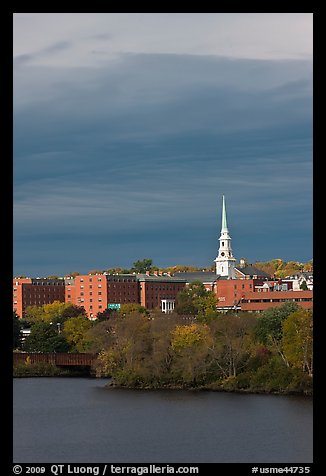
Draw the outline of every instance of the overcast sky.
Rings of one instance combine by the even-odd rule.
[[[245,257],[252,262],[277,258],[306,261],[312,257],[312,13],[14,13],[14,274],[32,276],[63,275],[73,271],[85,272],[118,266],[129,267],[138,259],[150,257],[158,267],[181,264],[209,266],[216,256],[220,231],[222,194],[226,197],[229,229],[235,258]]]

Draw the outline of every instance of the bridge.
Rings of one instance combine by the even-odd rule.
[[[71,367],[80,366],[87,366],[91,367],[93,363],[97,358],[97,354],[89,353],[49,353],[27,352],[13,352],[13,364],[24,363],[28,362],[32,364],[41,362],[51,364],[58,366],[67,366]]]

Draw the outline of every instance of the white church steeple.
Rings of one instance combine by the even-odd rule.
[[[223,194],[222,201],[222,221],[221,232],[219,240],[220,244],[219,246],[218,255],[215,259],[216,267],[216,274],[231,279],[235,279],[235,273],[234,269],[236,260],[233,256],[231,245],[231,238],[228,230],[226,213],[225,198]]]

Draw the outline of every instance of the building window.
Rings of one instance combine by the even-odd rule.
[[[81,277],[80,282],[83,282],[85,280],[82,278]]]
[[[98,284],[98,287],[101,288],[101,284]]]
[[[101,281],[101,277],[98,277],[98,281]]]
[[[84,289],[84,286],[82,285],[81,284],[80,289]]]

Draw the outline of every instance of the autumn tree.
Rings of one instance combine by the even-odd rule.
[[[114,339],[111,346],[107,349],[100,353],[97,366],[97,372],[106,375],[111,375],[119,385],[137,385],[137,382],[142,382],[147,379],[150,372],[150,360],[148,356],[151,352],[150,324],[148,319],[143,314],[131,313],[123,319],[117,319],[114,323],[114,330],[113,328]]]
[[[182,383],[195,385],[204,382],[209,364],[207,360],[209,357],[209,349],[212,344],[212,338],[208,326],[204,324],[195,323],[193,324],[181,326],[177,325],[172,333],[171,347],[175,354],[172,370],[174,377]]]
[[[291,366],[298,368],[312,376],[313,372],[313,315],[311,310],[301,309],[291,314],[283,321],[282,326],[283,333],[282,342],[283,351],[287,359]]]
[[[150,327],[152,343],[152,347],[151,362],[153,379],[158,383],[164,384],[171,381],[171,373],[173,362],[175,357],[175,353],[172,348],[172,344],[173,332],[177,325],[181,325],[179,322],[183,320],[175,312],[164,315],[162,315],[161,311],[152,311],[152,319],[150,322]]]
[[[118,311],[118,315],[121,316],[126,316],[134,313],[148,315],[149,311],[143,306],[137,303],[126,303],[121,305],[119,310]]]
[[[115,338],[113,333],[112,322],[106,319],[102,321],[97,322],[91,327],[87,330],[85,335],[85,339],[89,344],[89,349],[88,347],[89,352],[99,353],[104,351],[110,348],[113,344]]]
[[[214,366],[217,373],[224,377],[235,377],[238,373],[246,367],[247,362],[252,354],[253,348],[253,330],[256,324],[256,317],[245,315],[240,315],[233,313],[228,313],[220,316],[209,324],[214,337],[214,341],[211,347],[211,352],[214,359]]]
[[[72,351],[80,352],[84,352],[88,350],[90,343],[87,337],[87,332],[92,326],[92,322],[87,318],[83,316],[78,316],[68,319],[64,324],[62,333],[71,347]]]
[[[26,319],[32,323],[39,322],[56,323],[63,324],[67,319],[81,315],[86,316],[86,312],[84,308],[70,303],[66,303],[58,301],[53,301],[55,302],[49,304],[45,304],[42,306],[28,306],[26,309]]]

